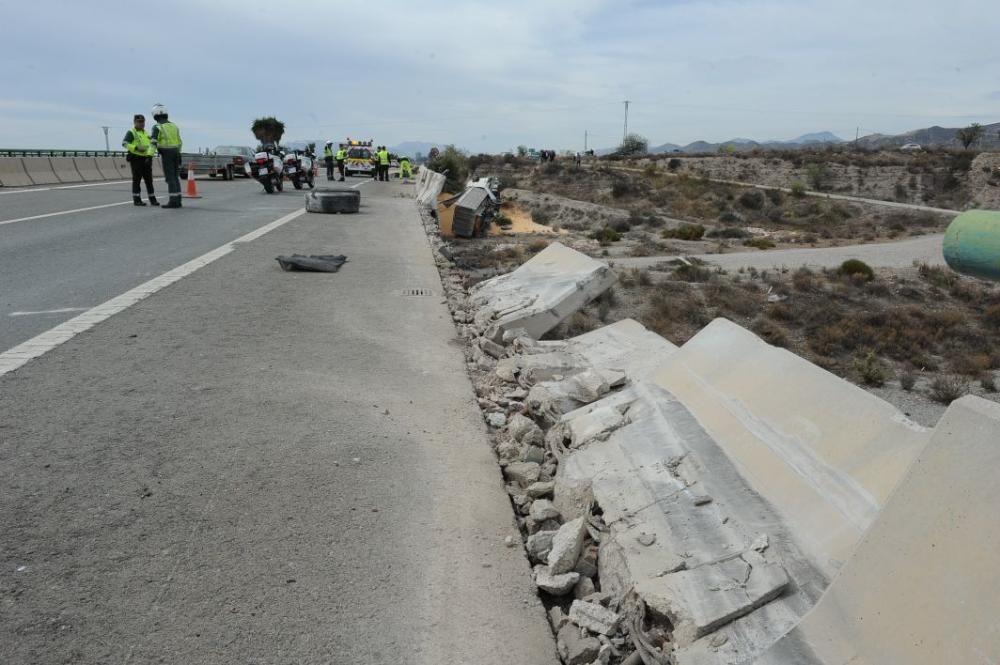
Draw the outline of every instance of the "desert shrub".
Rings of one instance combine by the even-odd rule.
[[[849,259],[842,263],[838,270],[838,274],[854,278],[855,275],[860,275],[863,280],[868,281],[874,279],[874,271],[869,265],[862,261],[857,259]]]
[[[634,188],[630,182],[624,179],[620,179],[612,183],[611,192],[613,198],[621,198],[633,193],[634,192]]]
[[[558,175],[563,172],[563,167],[561,163],[553,161],[545,164],[542,169],[543,174],[551,176]]]
[[[912,371],[908,370],[901,374],[899,378],[902,390],[911,391],[916,383],[916,375]]]
[[[748,247],[752,247],[763,250],[773,248],[777,245],[770,239],[765,237],[759,237],[744,240],[743,245]]]
[[[884,385],[886,378],[886,368],[884,363],[873,351],[869,351],[863,355],[856,356],[853,363],[854,368],[861,378],[864,384],[877,387]]]
[[[606,226],[593,232],[588,236],[591,238],[598,241],[601,245],[605,245],[621,240],[621,237],[619,233],[609,226]]]
[[[617,232],[621,234],[628,232],[632,227],[632,221],[625,219],[619,219],[612,222],[609,226]]]
[[[791,187],[790,187],[792,195],[797,198],[801,198],[805,196],[806,190],[805,184],[799,181],[797,181],[792,183]]]
[[[749,190],[740,195],[738,202],[744,207],[751,210],[759,210],[763,208],[765,203],[765,197],[764,193],[758,190]]]
[[[784,194],[781,190],[775,189],[766,189],[766,195],[771,202],[775,205],[781,205],[784,201]]]
[[[807,177],[809,182],[815,190],[820,191],[826,189],[830,175],[829,171],[826,165],[822,163],[812,163],[807,168]]]
[[[922,262],[918,267],[918,273],[924,280],[936,286],[943,288],[951,288],[958,279],[958,275],[945,266],[933,266]]]
[[[663,229],[660,235],[664,238],[668,238],[686,240],[699,240],[705,235],[705,227],[698,224],[683,224],[674,228]]]
[[[931,382],[930,387],[929,396],[934,400],[943,404],[948,405],[952,402],[968,392],[968,382],[960,377],[952,376],[938,376]]]
[[[735,223],[740,223],[742,220],[742,218],[734,212],[730,210],[724,210],[719,216],[719,221],[721,222],[730,224]]]
[[[675,158],[671,158],[668,162],[667,168],[672,171],[674,171],[681,167],[682,163],[681,159]]]
[[[536,205],[531,208],[530,214],[533,221],[539,224],[545,224],[553,219],[550,209],[546,206],[540,206]]]
[[[688,282],[706,282],[712,277],[712,271],[700,265],[688,263],[682,263],[673,270],[672,276],[676,279]]]
[[[463,190],[469,174],[469,160],[467,156],[453,145],[448,145],[445,150],[429,162],[429,168],[439,173],[446,173],[446,181],[443,190],[450,193],[459,193]]]
[[[906,202],[908,199],[908,192],[905,186],[901,183],[896,183],[894,190],[894,196],[897,201],[902,202]]]
[[[530,242],[527,246],[527,250],[533,254],[537,253],[543,250],[548,247],[549,243],[547,240],[537,239]]]
[[[769,305],[766,311],[767,316],[778,321],[790,322],[795,320],[795,310],[787,304],[778,302]]]
[[[751,329],[766,342],[772,345],[786,348],[791,344],[786,330],[780,325],[766,318],[760,317],[753,322]]]

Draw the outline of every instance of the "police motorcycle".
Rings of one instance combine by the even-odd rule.
[[[267,193],[279,192],[283,191],[283,182],[285,166],[281,154],[273,144],[265,144],[262,151],[255,153],[252,159],[247,161],[245,165],[245,171],[249,177],[253,178],[260,182]]]
[[[295,150],[284,157],[284,167],[285,173],[295,189],[300,190],[306,183],[310,189],[314,188],[314,180],[313,155],[308,151],[303,151]]]

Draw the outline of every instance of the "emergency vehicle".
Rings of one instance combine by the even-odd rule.
[[[339,147],[346,151],[345,170],[345,175],[359,174],[368,176],[372,176],[374,169],[374,161],[375,151],[373,147],[373,138],[367,141],[355,140],[348,138],[346,142],[339,143]]]

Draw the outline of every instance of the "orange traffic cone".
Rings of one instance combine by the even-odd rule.
[[[188,168],[187,185],[185,197],[188,198],[201,198],[197,191],[193,164],[189,164]]]

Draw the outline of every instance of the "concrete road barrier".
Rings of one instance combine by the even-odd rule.
[[[116,156],[112,158],[114,168],[117,173],[118,177],[122,179],[131,180],[131,169],[129,164],[124,156]],[[154,159],[154,163],[159,160]]]
[[[80,174],[86,182],[91,182],[102,181],[106,179],[97,167],[96,158],[92,157],[77,157],[73,159]]]
[[[61,183],[77,183],[86,180],[78,170],[74,158],[66,157],[55,157],[49,159],[53,171]]]
[[[953,403],[938,424],[931,439],[851,557],[812,612],[794,630],[753,663],[757,665],[843,665],[851,663],[878,665],[916,665],[1000,663],[1000,569],[995,558],[1000,550],[1000,486],[995,478],[1000,464],[1000,405],[969,395]]]
[[[20,187],[33,185],[33,183],[25,169],[21,158],[0,158],[0,186],[7,187]]]
[[[470,291],[469,304],[477,309],[475,322],[486,329],[484,335],[496,342],[501,341],[504,332],[522,328],[533,338],[538,339],[588,302],[610,288],[617,278],[607,264],[600,262],[557,242],[553,243],[514,271],[477,284]]]
[[[914,423],[889,404],[785,350],[771,346],[728,320],[717,319],[677,350],[662,356],[659,367],[631,386],[566,415],[546,437],[565,448],[556,481],[554,504],[566,520],[586,513],[592,500],[600,506],[610,534],[601,541],[599,560],[601,589],[621,596],[630,590],[675,627],[672,658],[679,665],[733,665],[764,652],[805,616],[850,555],[930,437],[930,432]],[[729,594],[715,580],[746,564],[750,577],[744,593]]]
[[[28,175],[31,180],[32,184],[38,185],[47,184],[58,184],[61,182],[53,170],[49,157],[23,157],[21,160]]]
[[[163,178],[164,174],[162,166],[162,160],[158,157],[154,157],[153,162],[153,166],[152,170],[153,172],[153,176],[157,178]]]
[[[115,166],[115,158],[111,157],[98,157],[96,160],[96,168],[104,180],[116,180],[121,177]]]

